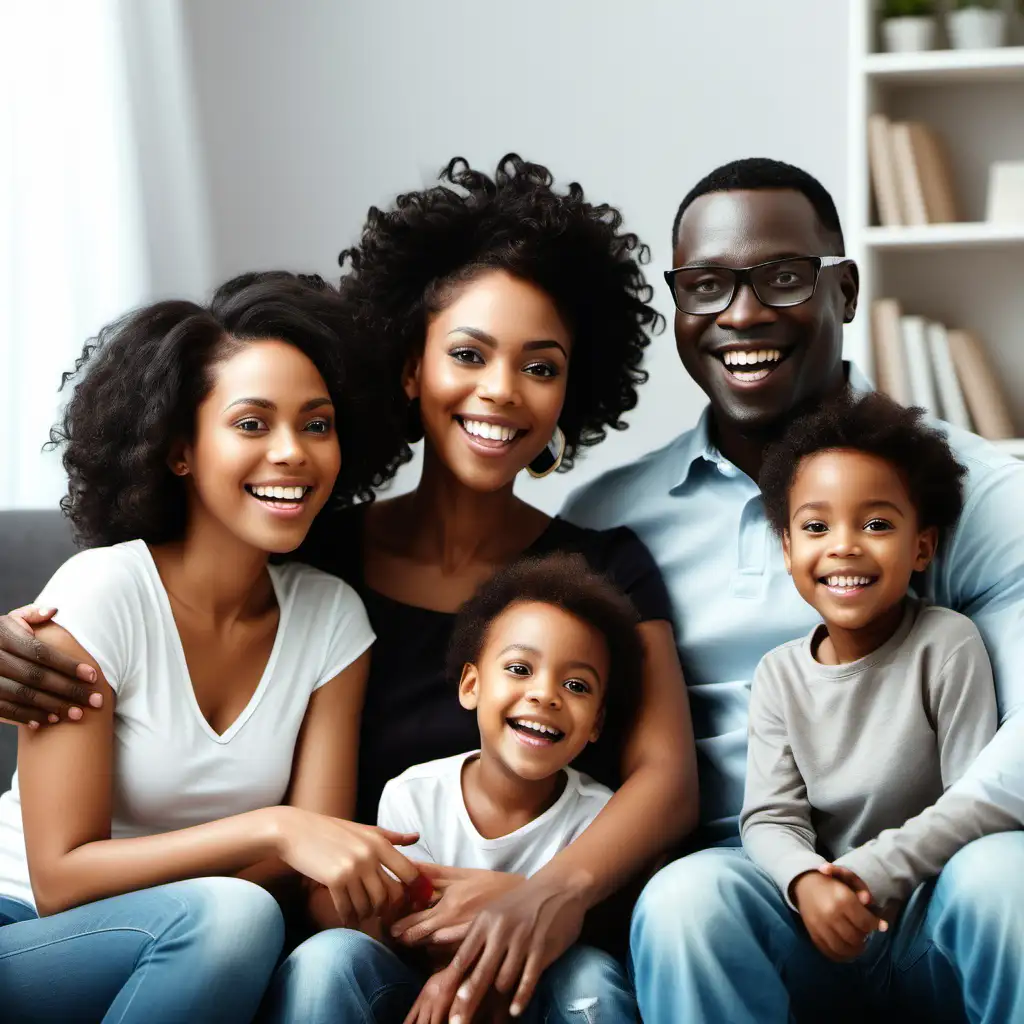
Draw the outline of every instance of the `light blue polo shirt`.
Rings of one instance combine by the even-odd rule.
[[[579,525],[601,529],[626,524],[640,536],[659,565],[674,606],[674,629],[689,693],[698,753],[703,842],[738,841],[738,817],[743,798],[749,689],[759,659],[772,648],[806,634],[821,619],[800,597],[786,571],[779,542],[770,531],[757,484],[718,452],[709,438],[709,407],[694,428],[637,462],[608,472],[571,495],[562,514]],[[1014,714],[1024,706],[1024,465],[976,435],[940,422],[959,458],[968,468],[964,511],[954,534],[945,542],[925,576],[922,597],[970,616],[985,638],[995,673],[1002,727],[970,771],[953,788],[995,803],[1024,823],[1024,714]],[[851,366],[848,379],[857,390],[867,390],[871,385]]]

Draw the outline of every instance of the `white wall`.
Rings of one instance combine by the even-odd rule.
[[[354,239],[368,206],[429,182],[450,156],[460,154],[486,167],[510,149],[551,167],[559,179],[580,181],[590,196],[617,204],[654,254],[649,271],[660,309],[667,314],[672,302],[659,275],[669,264],[671,223],[678,201],[698,178],[721,162],[740,156],[767,155],[798,163],[822,178],[845,208],[847,5],[839,0],[784,0],[769,5],[751,0],[603,0],[516,0],[515,4],[466,0],[289,0],[184,0],[212,214],[212,266],[217,279],[245,269],[279,265],[336,275],[336,253]],[[703,398],[678,365],[670,331],[654,340],[647,363],[652,375],[627,429],[591,451],[571,474],[524,484],[524,493],[548,509],[557,508],[566,492],[589,476],[659,445],[695,421]]]

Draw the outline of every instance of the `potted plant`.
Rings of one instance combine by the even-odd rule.
[[[935,6],[934,0],[883,0],[881,14],[882,19],[881,28],[883,46],[888,52],[908,52],[932,49],[935,45],[936,31]]]
[[[951,44],[956,49],[973,49],[998,47],[1003,45],[1006,37],[1007,19],[1006,12],[996,0],[954,0],[954,8],[947,15],[947,29]]]

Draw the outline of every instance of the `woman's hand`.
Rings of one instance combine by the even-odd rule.
[[[581,895],[556,882],[534,877],[496,899],[478,912],[449,967],[433,977],[440,991],[435,998],[439,1004],[450,999],[450,1021],[469,1024],[492,988],[504,995],[513,993],[510,1010],[512,1017],[519,1016],[527,1006],[544,971],[576,942],[582,929],[587,906]]]
[[[427,981],[406,1018],[404,1024],[448,1024],[452,1007],[452,996],[453,986],[449,983],[448,975],[451,970],[450,966],[438,971]],[[508,1024],[510,1019],[508,999],[492,989],[473,1019],[475,1024]]]
[[[378,916],[406,898],[404,886],[413,885],[419,873],[415,865],[394,847],[416,843],[418,835],[398,833],[316,813],[296,807],[284,806],[275,809],[277,834],[277,855],[297,872],[326,887],[329,891],[341,923],[358,923]]]
[[[460,943],[465,937],[473,920],[480,910],[499,897],[521,886],[525,880],[521,875],[477,869],[463,869],[431,864],[419,865],[433,885],[435,897],[428,908],[401,918],[391,928],[392,938],[406,946],[430,945],[448,945]]]
[[[43,609],[27,606],[0,617],[0,719],[35,727],[64,719],[81,720],[84,706],[102,707],[103,696],[94,686],[97,680],[96,672],[91,666],[80,663],[36,639],[32,628],[49,622],[56,609]]]
[[[455,990],[445,981],[445,975],[451,970],[450,966],[438,971],[429,978],[421,990],[413,1006],[404,1020],[404,1024],[447,1024],[452,1000],[450,992]]]

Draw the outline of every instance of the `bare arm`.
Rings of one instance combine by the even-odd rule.
[[[47,915],[90,901],[180,879],[213,874],[235,874],[260,861],[279,857],[330,887],[340,916],[363,909],[373,900],[373,879],[385,864],[406,881],[415,878],[416,870],[390,843],[385,832],[293,808],[267,808],[168,833],[128,839],[111,839],[114,697],[93,658],[60,626],[46,625],[40,638],[71,657],[93,666],[105,694],[104,706],[74,728],[20,731],[19,757],[22,809],[31,880],[39,912]],[[327,787],[321,788],[318,799],[327,799]]]
[[[330,682],[317,689],[311,697],[297,743],[291,780],[286,800],[289,805],[337,818],[351,819],[355,810],[359,728],[370,658],[368,650]],[[240,871],[240,876],[263,886],[275,894],[294,892],[300,878],[280,857],[271,857]],[[334,915],[334,907],[329,893],[318,886],[312,911]],[[330,924],[339,923],[331,917]]]

